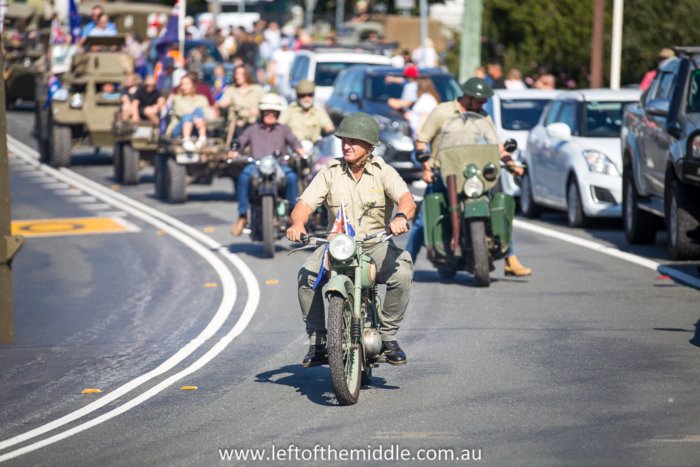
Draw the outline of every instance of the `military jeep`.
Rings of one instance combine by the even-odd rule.
[[[153,125],[147,120],[136,123],[132,122],[125,122],[120,119],[119,114],[115,114],[113,129],[113,136],[114,142],[113,153],[114,180],[125,185],[134,185],[139,183],[139,172],[143,166],[153,164],[154,158],[159,149],[160,136],[158,127]]]
[[[72,57],[70,71],[64,74],[55,90],[50,90],[44,101],[41,97],[37,100],[37,113],[48,110],[45,124],[37,126],[37,134],[42,159],[57,167],[70,166],[72,149],[76,145],[92,146],[96,149],[105,146],[112,146],[114,142],[112,128],[115,114],[120,108],[121,102],[120,89],[128,73],[133,71],[133,61],[129,55],[122,51],[124,36],[112,36],[110,37],[88,37],[84,44],[84,52],[77,53]]]

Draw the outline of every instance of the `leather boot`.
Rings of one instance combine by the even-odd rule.
[[[327,364],[328,362],[327,352],[326,345],[310,345],[307,355],[304,358],[302,364],[305,368]]]
[[[239,219],[233,224],[232,225],[230,231],[233,236],[237,237],[241,235],[247,223],[247,218],[245,217],[239,217]]]
[[[505,264],[504,271],[506,276],[514,276],[518,277],[531,276],[532,272],[531,268],[526,267],[519,262],[518,258],[514,255],[505,258]]]
[[[407,359],[406,355],[400,347],[397,341],[384,341],[382,347],[382,352],[386,359],[386,362],[392,365],[398,366],[399,365],[403,365],[407,363]]]

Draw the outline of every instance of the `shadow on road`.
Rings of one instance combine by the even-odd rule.
[[[693,337],[689,341],[690,344],[697,347],[700,347],[700,319],[694,324],[694,330],[689,329],[677,328],[653,328],[654,330],[659,331],[672,332],[676,332],[693,333]]]
[[[458,272],[457,275],[450,279],[444,279],[440,277],[436,270],[421,269],[414,272],[414,281],[422,283],[435,283],[452,284],[477,288],[483,288],[477,286],[474,281],[474,277],[465,272]],[[520,279],[512,277],[502,278],[498,278],[491,276],[491,283],[494,284],[500,282],[525,283],[529,282],[528,278],[524,278]]]
[[[305,368],[299,364],[283,366],[278,369],[260,373],[256,375],[256,382],[278,384],[295,388],[297,393],[306,397],[311,401],[319,405],[328,406],[333,406],[337,405],[336,399],[333,393],[330,372],[327,366],[311,368]],[[390,390],[399,389],[399,386],[387,385],[384,378],[373,376],[369,386],[363,386],[362,392],[368,389],[386,389]]]

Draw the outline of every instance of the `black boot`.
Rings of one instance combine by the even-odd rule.
[[[386,358],[386,362],[392,365],[403,365],[407,363],[407,359],[406,355],[402,350],[399,345],[397,341],[384,341],[382,347],[382,353]]]
[[[305,368],[322,365],[323,364],[328,364],[328,360],[326,346],[325,344],[323,345],[310,345],[307,355],[304,358],[302,364]]]

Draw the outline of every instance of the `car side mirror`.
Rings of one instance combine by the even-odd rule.
[[[358,94],[353,92],[354,93],[350,93],[349,97],[349,101],[358,105],[359,109],[363,107],[362,102]]]
[[[546,130],[547,134],[550,138],[565,141],[570,141],[572,134],[571,129],[566,123],[558,122],[547,125]]]
[[[670,101],[665,99],[654,99],[649,102],[645,110],[648,114],[661,117],[665,117],[669,114]]]
[[[516,140],[512,138],[508,138],[504,143],[504,148],[506,152],[512,153],[517,150],[518,145]]]

